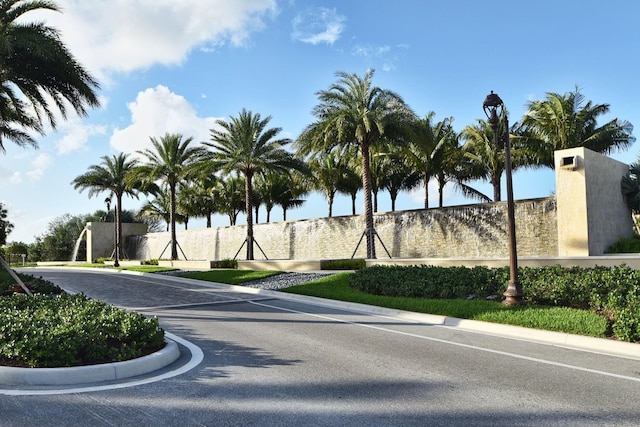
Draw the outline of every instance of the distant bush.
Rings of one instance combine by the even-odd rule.
[[[547,306],[576,308],[596,312],[607,318],[615,335],[625,341],[640,342],[640,272],[625,266],[585,268],[575,267],[555,266],[533,268],[529,267],[519,268],[519,278],[527,303]],[[492,269],[485,267],[390,266],[375,266],[354,272],[350,277],[351,286],[363,292],[378,295],[441,299],[482,298],[492,295],[502,295],[509,278],[509,268]]]
[[[145,260],[140,263],[143,265],[153,265],[157,266],[159,264],[159,260],[157,259],[148,259],[150,260]]]
[[[637,235],[631,238],[621,239],[606,250],[605,253],[640,253],[640,236]]]
[[[337,259],[335,260],[327,260],[321,261],[321,270],[358,270],[362,269],[366,267],[366,261],[363,259]]]
[[[222,260],[214,261],[212,264],[212,268],[229,269],[237,269],[238,267],[238,263],[236,260],[228,259],[224,259]]]

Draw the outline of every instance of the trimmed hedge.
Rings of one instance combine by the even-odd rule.
[[[527,303],[549,306],[577,308],[596,312],[606,317],[609,321],[613,332],[620,340],[640,342],[640,271],[634,270],[627,266],[586,268],[574,267],[564,267],[557,265],[537,268],[525,267],[519,268],[519,278]],[[483,298],[493,295],[501,295],[504,291],[509,278],[509,271],[507,267],[494,269],[482,267],[394,266],[373,266],[353,273],[350,277],[350,285],[363,292],[378,295],[440,299]]]
[[[63,290],[54,284],[41,278],[37,278],[33,276],[17,273],[18,276],[29,289],[35,294],[51,294],[56,295],[64,293]],[[0,268],[0,297],[13,295],[15,291],[22,292],[22,290],[18,288],[14,280],[5,270]]]
[[[128,360],[155,352],[164,346],[164,332],[159,326],[157,318],[147,318],[141,314],[119,309],[102,301],[88,299],[83,294],[73,295],[63,295],[59,296],[35,295],[31,297],[24,295],[0,298],[0,364],[28,367],[60,367],[86,365]]]

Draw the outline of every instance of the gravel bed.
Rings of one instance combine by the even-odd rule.
[[[277,290],[313,281],[327,276],[334,273],[311,273],[289,272],[284,273],[262,279],[244,283],[241,285],[247,287],[272,290]]]
[[[311,273],[291,272],[284,272],[284,273],[265,278],[240,284],[239,286],[271,290],[277,290],[313,281],[330,275],[335,273],[321,273],[315,272]],[[174,270],[176,271],[161,272],[158,274],[162,274],[176,276],[190,272],[183,270]]]

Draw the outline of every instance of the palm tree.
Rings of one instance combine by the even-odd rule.
[[[493,191],[493,201],[501,201],[501,178],[505,168],[505,153],[504,146],[495,141],[493,130],[487,120],[478,119],[475,125],[465,127],[460,134],[465,143],[462,148],[462,157],[460,174],[467,180],[472,179],[484,179],[492,185]],[[524,167],[531,166],[531,151],[520,136],[522,131],[521,125],[517,123],[510,127],[510,137],[514,142],[511,148],[512,170]],[[463,192],[467,196],[473,197],[486,201],[491,200],[487,196],[465,185]],[[498,134],[502,134],[502,127],[505,120],[500,120]]]
[[[301,172],[295,171],[288,175],[287,186],[286,191],[280,192],[276,192],[275,202],[283,209],[283,221],[287,221],[287,211],[290,209],[300,207],[305,203],[305,200],[301,198],[307,194],[309,190],[306,182],[306,178],[308,174],[308,171]]]
[[[212,158],[214,166],[222,168],[226,173],[234,171],[245,176],[245,195],[247,223],[246,252],[247,260],[254,260],[253,214],[252,210],[253,178],[258,173],[266,173],[270,171],[287,171],[291,169],[304,169],[302,163],[293,158],[292,154],[286,151],[283,147],[291,142],[289,139],[274,139],[282,129],[277,127],[267,128],[272,116],[262,119],[260,115],[243,109],[237,117],[230,117],[228,121],[220,119],[215,122],[221,129],[211,129],[212,143],[204,143],[213,149]]]
[[[143,205],[138,214],[140,217],[159,222],[161,221],[165,223],[166,231],[170,231],[171,216],[170,213],[170,203],[169,192],[166,188],[155,193],[154,198]],[[180,223],[184,222],[182,215],[176,212],[176,222]]]
[[[341,181],[347,169],[346,163],[346,159],[342,158],[339,153],[334,152],[321,152],[309,161],[308,165],[311,171],[310,186],[315,189],[321,191],[327,200],[328,204],[328,217],[332,217],[333,211],[333,205],[334,199]]]
[[[591,150],[601,153],[608,153],[616,149],[625,148],[631,145],[636,139],[632,136],[633,126],[628,122],[614,119],[601,126],[597,126],[597,117],[609,113],[609,104],[593,104],[591,100],[585,103],[585,99],[576,86],[575,91],[563,94],[548,92],[544,100],[531,101],[528,105],[528,111],[522,119],[523,130],[529,147],[535,147],[538,165],[554,168],[554,151],[583,146]]]
[[[369,69],[363,77],[343,72],[337,72],[338,81],[325,90],[316,93],[320,102],[313,110],[313,114],[318,120],[306,128],[296,143],[301,154],[305,155],[323,148],[329,151],[333,146],[356,145],[360,148],[362,168],[362,185],[364,192],[367,258],[376,258],[375,245],[375,234],[371,193],[370,147],[382,137],[392,138],[403,131],[406,124],[414,120],[415,115],[400,96],[391,91],[372,86],[374,71]]]
[[[380,175],[380,187],[389,191],[391,202],[391,211],[395,211],[396,201],[399,192],[403,190],[411,190],[419,185],[422,179],[422,175],[412,167],[409,163],[405,161],[404,152],[404,148],[400,147],[396,144],[387,144],[385,152],[373,157],[374,161],[378,163],[378,171]]]
[[[23,15],[29,12],[41,9],[53,11],[60,11],[53,1],[41,0],[5,0],[0,2],[0,149],[4,151],[3,138],[10,139],[20,146],[30,145],[37,148],[37,143],[27,132],[14,128],[12,124],[18,125],[24,129],[43,133],[45,116],[52,128],[56,129],[56,110],[66,119],[70,106],[78,115],[87,115],[87,107],[95,107],[100,104],[95,91],[99,88],[99,84],[74,58],[63,43],[57,30],[42,23],[25,22]]]
[[[414,133],[405,155],[408,163],[421,173],[424,187],[424,209],[429,208],[429,183],[433,177],[436,177],[442,166],[445,156],[445,150],[452,137],[453,129],[451,125],[454,118],[450,117],[438,122],[434,122],[435,116],[435,112],[430,112],[425,117],[414,122]]]
[[[101,164],[90,166],[88,171],[74,179],[71,183],[75,189],[83,190],[88,189],[88,195],[90,198],[103,192],[107,192],[115,196],[116,201],[115,210],[116,237],[115,266],[119,265],[118,259],[122,257],[122,246],[121,242],[122,232],[122,197],[126,194],[137,198],[139,190],[142,189],[142,183],[136,177],[135,172],[138,165],[137,160],[130,158],[128,154],[120,153],[121,154],[110,156],[103,156]]]
[[[159,138],[151,137],[150,139],[154,149],[147,149],[137,152],[145,157],[147,163],[137,168],[137,172],[149,182],[161,181],[168,187],[170,199],[169,222],[171,237],[171,260],[178,259],[176,231],[176,197],[178,185],[183,182],[195,177],[201,172],[204,163],[200,161],[204,158],[205,150],[201,147],[192,147],[193,137],[185,138],[179,134],[167,134]]]
[[[244,210],[246,206],[244,188],[245,186],[243,177],[238,177],[230,175],[219,180],[212,191],[215,204],[215,211],[222,214],[226,214],[229,218],[231,226],[235,226],[238,214]]]

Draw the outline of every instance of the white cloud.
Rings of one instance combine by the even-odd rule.
[[[66,154],[85,149],[87,143],[90,137],[96,135],[105,135],[107,130],[106,126],[88,125],[84,125],[78,120],[72,120],[74,121],[64,123],[60,130],[64,134],[63,137],[56,142],[58,154]]]
[[[26,173],[31,180],[36,181],[40,179],[52,163],[52,159],[50,155],[43,153],[36,156],[31,162],[31,170]]]
[[[397,61],[403,56],[405,51],[410,47],[406,44],[397,44],[394,49],[387,45],[376,46],[368,45],[357,45],[352,50],[352,54],[355,56],[359,56],[373,60],[382,62],[382,69],[385,71],[390,71],[395,69]]]
[[[40,11],[27,14],[25,20],[42,20],[61,31],[63,39],[78,60],[100,79],[106,79],[111,72],[128,72],[139,69],[145,69],[156,64],[170,65],[180,64],[194,48],[208,49],[229,42],[235,45],[244,45],[251,33],[265,28],[264,17],[277,14],[276,0],[247,0],[239,1],[217,0],[67,0],[61,4],[63,14]]]
[[[300,13],[293,18],[292,25],[293,29],[292,36],[295,39],[306,43],[315,44],[323,43],[332,44],[338,40],[344,28],[344,24],[347,19],[343,16],[338,14],[335,9],[330,9],[322,7],[312,8]]]
[[[0,182],[3,186],[8,185],[13,185],[18,184],[22,182],[22,174],[18,171],[12,171],[1,166],[0,167],[0,176],[5,177]]]
[[[150,137],[160,137],[167,133],[179,133],[186,138],[191,137],[197,142],[208,141],[211,128],[215,127],[216,117],[201,118],[197,116],[197,112],[185,98],[170,91],[166,86],[159,85],[154,88],[150,88],[138,94],[135,101],[128,104],[131,115],[131,124],[123,129],[116,129],[110,139],[111,147],[121,152],[132,153],[150,147]]]

